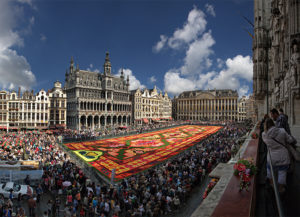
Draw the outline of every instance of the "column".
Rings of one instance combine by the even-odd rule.
[[[92,130],[94,130],[94,116],[92,116],[92,124],[91,127],[92,125]]]
[[[81,124],[80,119],[81,121],[81,117],[80,114],[78,120],[77,118],[78,122],[78,130],[82,129],[81,128]]]

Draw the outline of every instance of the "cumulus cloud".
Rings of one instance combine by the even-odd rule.
[[[249,91],[249,86],[244,85],[242,86],[238,89],[238,92],[240,97],[244,96],[249,97],[248,93]]]
[[[18,54],[12,47],[15,46],[23,46],[23,40],[15,29],[17,28],[18,19],[20,14],[16,13],[16,11],[20,11],[16,5],[14,5],[14,2],[7,0],[2,0],[0,3],[0,61],[0,88],[9,89],[20,87],[24,90],[24,89],[28,89],[35,85],[36,81],[35,75],[32,72],[29,64],[24,56]],[[34,24],[34,19],[33,17],[29,19],[29,26]],[[28,4],[32,1],[20,0],[19,2]]]
[[[0,55],[0,86],[5,89],[12,89],[20,87],[24,90],[29,89],[35,84],[36,80],[35,76],[32,72],[29,64],[24,56],[22,56],[18,55],[16,51],[11,49],[5,49]]]
[[[181,77],[179,72],[176,71],[178,70],[171,70],[167,72],[164,77],[164,81],[165,91],[172,94],[178,94],[184,91],[194,90],[196,87],[196,86],[195,82],[189,79]]]
[[[190,79],[192,78],[182,76],[176,69],[172,72],[168,71],[165,75],[164,80],[165,89],[172,94],[178,94],[182,92],[187,90],[204,89],[214,89],[212,88],[221,89],[229,89],[238,90],[239,96],[247,95],[249,91],[252,80],[253,72],[253,65],[252,60],[250,56],[244,56],[238,55],[233,58],[229,58],[225,61],[225,65],[226,64],[222,70],[218,72],[214,71],[206,73],[199,73],[197,79]],[[242,80],[247,85],[241,83]]]
[[[185,45],[193,41],[198,38],[198,36],[202,34],[205,31],[207,23],[204,12],[196,7],[194,7],[189,13],[187,19],[187,20],[181,28],[176,29],[171,37],[166,37],[168,36],[162,35],[160,37],[160,41],[157,42],[153,49],[155,52],[159,52],[164,46],[168,46],[170,48],[174,49],[178,49],[182,47],[182,45]]]
[[[155,76],[151,76],[149,79],[150,83],[155,83],[157,80]]]
[[[206,4],[205,6],[206,10],[207,13],[215,17],[216,15],[214,8],[214,6],[210,4]]]
[[[216,43],[212,35],[211,30],[206,30],[207,21],[205,19],[205,14],[200,10],[195,7],[189,12],[188,18],[183,27],[175,31],[172,37],[165,40],[168,36],[164,36],[164,41],[161,46],[162,47],[167,45],[171,48],[175,49],[180,48],[185,51],[185,55],[182,66],[177,68],[168,70],[165,74],[164,79],[164,89],[171,94],[176,95],[184,91],[199,89],[231,89],[238,90],[240,96],[245,95],[249,92],[252,79],[253,64],[250,56],[237,55],[233,58],[229,58],[225,61],[217,57],[215,62],[212,58],[213,53],[214,55],[213,46]],[[213,5],[206,4],[206,12],[214,16],[215,16]],[[210,69],[213,63],[215,63],[214,72]],[[186,46],[179,46],[183,44]],[[194,27],[192,31],[192,26]]]
[[[212,64],[212,60],[208,57],[213,53],[213,51],[211,47],[215,44],[215,40],[213,38],[211,34],[211,31],[207,32],[202,37],[190,44],[188,50],[186,51],[186,55],[184,59],[184,64],[181,68],[181,74],[186,75],[190,75],[197,74],[201,73],[203,69],[209,68]]]
[[[123,72],[126,80],[128,75],[129,77],[129,84],[130,84],[129,88],[130,90],[134,90],[140,88],[140,89],[144,89],[146,86],[142,84],[141,83],[133,74],[131,69],[123,69]],[[122,69],[119,69],[118,72],[117,76],[120,76],[121,74]]]

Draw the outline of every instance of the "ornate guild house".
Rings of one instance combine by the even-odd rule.
[[[236,90],[197,90],[195,91],[186,91],[182,93],[176,98],[174,103],[177,107],[177,120],[192,120],[196,121],[205,120],[209,120],[213,121],[218,120],[238,120],[238,94]]]
[[[122,126],[130,124],[132,120],[131,113],[131,106],[129,86],[129,77],[125,78],[122,70],[120,77],[111,74],[111,63],[109,57],[109,53],[107,52],[103,68],[104,72],[102,73],[95,72],[79,69],[78,64],[75,69],[73,58],[71,59],[70,66],[65,75],[65,86],[67,94],[67,126],[71,129],[97,129],[106,126]]]
[[[254,0],[254,27],[253,50],[253,92],[256,104],[256,113],[259,120],[273,108],[282,108],[287,115],[293,135],[299,134],[300,124],[300,48],[300,0]]]
[[[162,92],[158,93],[156,86],[151,90],[146,89],[142,90],[139,89],[131,91],[131,96],[133,108],[132,112],[135,124],[141,124],[145,123],[146,124],[150,123],[150,124],[162,121],[172,120],[172,100],[168,97],[167,93],[163,94]]]

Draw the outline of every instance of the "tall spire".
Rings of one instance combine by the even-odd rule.
[[[109,56],[109,52],[107,50],[106,55],[105,62],[110,62]]]
[[[120,75],[121,79],[124,79],[124,75],[123,68],[121,70],[121,77]]]
[[[109,52],[106,52],[105,62],[103,68],[104,66],[104,74],[106,75],[110,75],[111,71],[111,65],[109,57]]]
[[[71,57],[70,66],[70,73],[72,73],[73,72],[74,64],[73,56]]]

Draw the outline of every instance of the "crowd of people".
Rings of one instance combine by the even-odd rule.
[[[1,211],[2,216],[12,216],[13,213],[19,216],[35,216],[36,212],[36,208],[39,204],[40,199],[44,193],[51,194],[52,199],[48,201],[47,205],[43,207],[44,217],[53,216],[64,216],[68,217],[75,216],[124,216],[128,217],[137,216],[160,216],[171,212],[179,208],[186,201],[194,187],[199,185],[205,176],[220,162],[227,162],[239,147],[238,139],[247,133],[250,128],[240,124],[229,123],[217,133],[205,139],[201,143],[160,165],[123,180],[119,183],[112,185],[92,182],[76,164],[71,160],[69,156],[60,149],[57,136],[44,133],[35,134],[31,133],[10,133],[2,135],[2,141],[10,141],[11,147],[7,149],[2,143],[1,151],[7,154],[7,158],[15,160],[21,159],[23,149],[30,159],[39,161],[43,168],[44,173],[42,179],[41,185],[37,186],[33,195],[28,201],[29,213],[25,214],[24,207],[17,206],[8,206],[4,201],[0,201]],[[18,146],[20,139],[23,142],[24,146]],[[9,199],[11,205],[13,198]]]
[[[186,122],[183,121],[168,121],[170,122],[156,123],[144,125],[131,125],[119,127],[117,126],[108,126],[104,127],[104,126],[100,129],[93,130],[89,129],[83,129],[79,131],[77,130],[68,130],[61,133],[64,136],[65,140],[92,140],[101,137],[118,136],[128,134],[137,133],[141,133],[157,129],[169,127],[182,124]]]

